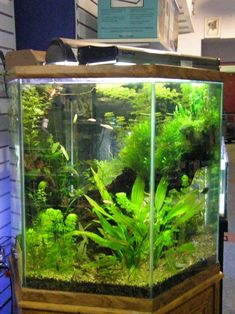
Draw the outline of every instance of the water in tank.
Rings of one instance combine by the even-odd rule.
[[[19,256],[19,264],[23,285],[28,287],[68,291],[77,291],[132,296],[153,297],[161,291],[209,265],[217,262],[217,233],[219,198],[220,154],[220,124],[222,83],[216,82],[162,78],[131,77],[127,78],[60,78],[48,79],[40,78],[13,79],[9,84],[9,92],[11,97],[10,118],[11,148],[12,216],[13,231]]]

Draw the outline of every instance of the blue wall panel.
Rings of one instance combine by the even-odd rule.
[[[51,39],[58,37],[75,38],[76,34],[75,25],[76,25],[75,14],[75,5],[74,0],[15,0],[15,12],[16,34],[16,43],[17,49],[25,49],[46,50]]]
[[[9,145],[8,122],[8,105],[9,107],[8,99],[1,98],[0,101],[0,245],[4,248],[6,255],[7,260],[9,255],[11,246],[11,222],[10,201],[11,191],[10,187],[9,158]],[[0,314],[11,314],[11,291],[10,282],[9,278],[6,278],[3,272],[0,271]],[[0,26],[1,24],[1,18],[0,20]]]

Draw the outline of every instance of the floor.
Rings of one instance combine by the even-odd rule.
[[[228,241],[224,242],[224,270],[223,293],[223,314],[235,314],[235,142],[230,144],[226,144],[226,149],[228,154],[229,162],[228,192],[227,214],[228,216]]]

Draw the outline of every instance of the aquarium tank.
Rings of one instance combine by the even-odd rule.
[[[9,110],[11,144],[10,148],[12,195],[12,227],[18,258],[18,266],[23,286],[32,288],[119,295],[150,298],[217,262],[217,250],[219,199],[220,192],[221,120],[222,84],[213,72],[191,69],[185,76],[185,71],[179,68],[173,73],[165,67],[136,65],[131,67],[103,66],[83,67],[47,66],[22,68],[13,76],[8,85],[11,105]]]

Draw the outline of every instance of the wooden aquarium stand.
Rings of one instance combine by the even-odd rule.
[[[10,265],[12,277],[13,290],[14,294],[13,299],[16,314],[66,314],[70,313],[85,314],[164,314],[168,313],[175,314],[220,314],[220,287],[223,276],[218,265],[208,267],[195,275],[185,280],[159,295],[153,299],[149,299],[108,295],[103,295],[46,290],[26,288],[22,287],[18,273],[14,266],[10,257]]]

